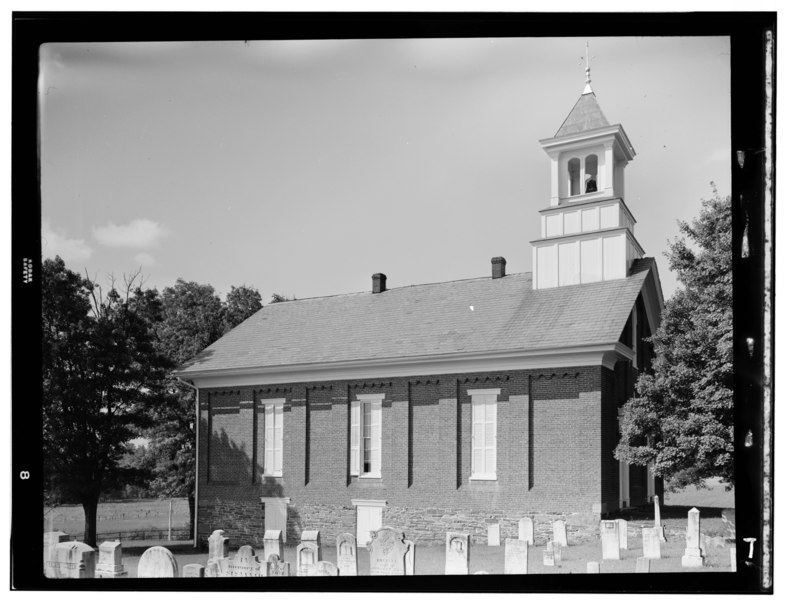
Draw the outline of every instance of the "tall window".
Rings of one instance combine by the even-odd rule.
[[[355,476],[371,478],[381,478],[381,431],[382,401],[385,394],[357,394],[357,401],[351,402],[351,455],[350,474]]]
[[[500,390],[495,388],[487,390],[467,390],[472,400],[472,460],[471,479],[496,480],[496,442],[497,420],[497,400]]]
[[[282,477],[283,426],[283,415],[284,399],[263,399],[264,409],[264,475]]]

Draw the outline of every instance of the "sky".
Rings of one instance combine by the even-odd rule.
[[[68,267],[103,281],[141,269],[147,285],[163,289],[180,278],[213,285],[222,296],[233,284],[257,287],[266,303],[273,293],[302,298],[371,290],[371,274],[385,272],[388,287],[491,276],[490,258],[504,255],[508,273],[531,271],[531,241],[539,237],[539,211],[549,205],[550,162],[538,141],[553,136],[583,91],[585,38],[481,38],[447,39],[49,44],[42,46],[40,83],[42,210],[42,250],[45,258],[60,254]],[[678,284],[662,253],[678,233],[677,220],[692,221],[715,181],[720,195],[730,195],[730,42],[723,37],[616,37],[590,39],[591,85],[609,122],[622,124],[637,154],[625,171],[625,201],[637,221],[635,234],[647,255],[657,259],[664,295],[668,298]]]

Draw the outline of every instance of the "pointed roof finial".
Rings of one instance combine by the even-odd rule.
[[[585,71],[586,75],[585,86],[583,93],[584,94],[594,93],[591,87],[590,66],[589,43],[587,40],[586,44],[585,57]]]

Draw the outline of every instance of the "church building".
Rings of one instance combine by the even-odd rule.
[[[224,529],[233,543],[261,545],[265,529],[279,529],[295,544],[303,530],[319,529],[324,543],[333,544],[338,533],[355,533],[361,545],[369,539],[368,532],[385,525],[399,529],[417,543],[442,542],[447,531],[470,533],[484,541],[488,522],[501,521],[503,537],[517,537],[517,520],[525,516],[549,520],[559,515],[589,525],[608,512],[649,502],[663,485],[643,468],[620,463],[612,456],[619,439],[619,417],[639,372],[648,369],[654,354],[646,339],[658,327],[663,299],[655,260],[647,257],[634,235],[635,220],[624,198],[624,170],[636,154],[622,126],[607,121],[591,88],[588,69],[586,87],[555,136],[539,141],[550,159],[551,195],[542,199],[540,237],[532,242],[532,272],[507,274],[505,258],[492,258],[488,277],[387,289],[385,274],[373,274],[370,291],[269,304],[205,350],[176,374],[198,389],[197,538],[203,542],[213,529]]]

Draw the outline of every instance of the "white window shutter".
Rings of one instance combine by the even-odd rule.
[[[359,401],[351,401],[350,443],[350,475],[359,476],[360,454],[360,414],[361,405]]]
[[[283,429],[283,405],[281,404],[276,405],[274,410],[275,414],[274,449],[274,453],[275,457],[274,462],[274,473],[280,476],[282,472],[283,437],[282,433]]]
[[[265,407],[264,415],[265,447],[264,470],[265,474],[271,474],[274,469],[274,406],[267,404]]]
[[[371,469],[374,474],[381,475],[381,415],[381,401],[377,401],[372,404],[371,409]]]

